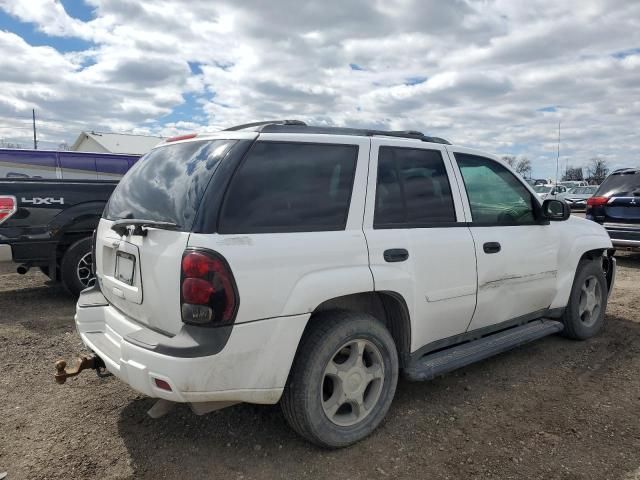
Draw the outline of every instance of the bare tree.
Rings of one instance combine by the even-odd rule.
[[[603,182],[609,172],[609,168],[606,160],[596,157],[591,159],[588,167],[587,168],[588,177],[590,182],[599,184]]]
[[[515,168],[516,164],[516,157],[512,155],[503,155],[502,158],[503,161],[513,168]]]
[[[532,170],[531,162],[528,158],[524,157],[517,161],[515,168],[516,172],[526,178],[530,178]]]
[[[0,140],[0,148],[19,149],[23,149],[24,147],[22,144],[13,142],[8,142],[4,140]]]
[[[584,179],[583,175],[583,171],[582,167],[577,167],[567,166],[565,173],[562,178],[563,181],[580,181]]]

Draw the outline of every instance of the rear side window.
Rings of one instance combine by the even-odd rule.
[[[457,221],[449,180],[440,151],[391,147],[381,147],[379,151],[374,228],[428,227]]]
[[[105,211],[105,217],[110,220],[126,219],[138,219],[170,222],[178,225],[181,230],[187,231],[191,229],[200,201],[213,173],[222,159],[237,142],[233,140],[215,140],[211,141],[196,141],[172,144],[154,149],[138,161],[121,180],[112,195]]]
[[[620,197],[640,195],[640,171],[634,170],[630,170],[611,174],[607,177],[598,189],[596,196]]]
[[[358,147],[354,145],[312,144],[285,142],[257,142],[250,151],[231,181],[222,209],[218,232],[227,234],[248,233],[265,233],[343,230],[346,224],[358,152]]]
[[[53,152],[15,151],[0,151],[0,178],[17,179],[26,179],[30,178],[43,179],[56,179],[56,154]]]
[[[95,156],[83,154],[60,154],[59,158],[62,174],[62,178],[68,180],[80,179],[93,180],[97,180],[96,167],[96,161]]]

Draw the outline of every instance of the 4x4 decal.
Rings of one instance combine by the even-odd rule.
[[[30,199],[23,197],[21,199],[21,203],[29,203],[35,205],[51,205],[55,204],[64,205],[64,197],[57,198],[49,197],[34,197]]]

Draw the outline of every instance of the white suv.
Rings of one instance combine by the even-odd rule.
[[[289,424],[304,437],[322,446],[341,447],[362,439],[379,425],[391,405],[400,372],[412,380],[424,380],[546,335],[561,332],[570,338],[587,339],[602,329],[608,294],[614,281],[615,264],[608,235],[599,224],[571,216],[565,203],[550,199],[542,204],[531,187],[498,158],[415,132],[393,132],[308,126],[297,120],[244,125],[217,133],[170,139],[147,154],[123,178],[111,198],[95,235],[96,286],[83,292],[77,304],[76,324],[81,338],[95,356],[85,358],[83,366],[104,367],[139,392],[162,400],[160,410],[171,402],[187,402],[198,414],[238,402],[281,405]],[[77,373],[59,365],[58,381]]]

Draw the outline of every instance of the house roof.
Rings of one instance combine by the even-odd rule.
[[[89,131],[80,133],[70,150],[76,150],[84,139],[88,137],[95,141],[105,149],[111,153],[134,154],[142,155],[149,151],[164,139],[164,137],[129,134],[101,132]]]

